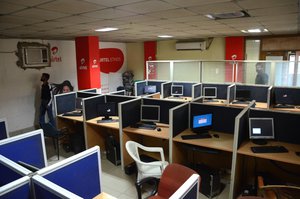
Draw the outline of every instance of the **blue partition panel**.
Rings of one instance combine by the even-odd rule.
[[[171,96],[171,90],[172,82],[167,82],[169,83],[163,83],[162,86],[163,91],[162,92],[162,96],[163,94],[162,98],[166,98],[170,96]]]
[[[105,95],[100,95],[98,96],[89,98],[84,100],[83,106],[84,104],[85,118],[87,120],[92,119],[98,117],[97,106],[99,104],[105,103],[106,102],[106,98]]]
[[[144,88],[146,84],[146,81],[138,81],[140,82],[136,82],[135,85],[135,96],[139,96],[144,94]]]
[[[192,86],[193,88],[193,93],[194,93],[192,97],[194,98],[194,99],[199,97],[202,96],[202,84],[200,83],[198,84],[196,84]]]
[[[0,187],[11,182],[16,180],[24,176],[20,173],[16,171],[12,168],[9,167],[2,162],[0,162],[0,175],[1,173],[0,182]]]
[[[183,94],[183,96],[190,97],[192,97],[192,85],[196,83],[181,82],[173,82],[173,85],[183,85],[184,89]]]
[[[8,133],[6,119],[0,119],[0,140],[4,139],[8,137]]]
[[[93,92],[77,92],[77,97],[80,98],[86,98],[95,96],[99,95],[101,95]]]
[[[75,110],[76,98],[76,92],[72,92],[70,93],[55,95],[55,99],[56,113],[58,115],[68,112],[73,111]]]
[[[154,81],[148,80],[147,83],[149,85],[155,85],[156,87],[156,92],[160,92],[161,94],[161,87],[162,83],[167,82],[165,81]]]
[[[30,186],[30,178],[27,176],[25,176],[8,184],[1,187],[0,188],[0,198],[3,199],[31,199]]]
[[[75,194],[86,199],[91,199],[97,195],[101,193],[100,178],[101,174],[100,151],[98,146],[92,148],[78,154],[49,167],[39,171],[37,173],[46,179],[63,188],[66,189]]]
[[[229,90],[227,92],[228,98],[227,96],[228,104],[234,101],[235,99],[235,88],[236,90],[235,85],[230,85],[232,86],[229,86],[227,90]]]
[[[47,166],[44,139],[43,132],[40,128],[40,130],[38,130],[12,137],[2,140],[0,140],[0,154],[16,162],[21,161],[34,166],[38,168],[42,168],[46,166]]]

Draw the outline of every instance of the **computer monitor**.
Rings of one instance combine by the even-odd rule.
[[[252,141],[253,143],[261,145],[266,144],[267,144],[267,139],[274,139],[274,129],[273,118],[249,118],[249,137]]]
[[[235,99],[239,101],[251,101],[251,94],[250,90],[238,90],[237,88],[236,93]]]
[[[144,93],[147,94],[151,94],[156,93],[156,85],[146,85],[144,88]]]
[[[293,88],[287,88],[281,87],[283,88],[274,88],[274,94],[275,104],[288,105],[300,105],[296,102],[295,102],[298,97],[299,99],[300,90]]]
[[[183,85],[172,85],[171,88],[171,95],[175,97],[178,96],[183,96]]]
[[[75,109],[78,110],[82,110],[83,104],[82,98],[78,98],[77,96],[76,100]]]
[[[160,106],[154,105],[141,105],[141,120],[142,122],[151,123],[159,122],[160,120]]]
[[[103,117],[102,120],[111,120],[113,119],[109,116],[116,116],[117,114],[116,107],[116,103],[112,102],[107,102],[109,103],[101,103],[97,105],[97,110],[98,116],[102,116]]]
[[[207,113],[209,114],[205,114],[197,115],[193,116],[192,131],[196,133],[208,133],[208,131],[212,129],[212,113]]]
[[[204,87],[203,90],[203,95],[205,99],[212,99],[217,98],[217,88],[215,87]]]

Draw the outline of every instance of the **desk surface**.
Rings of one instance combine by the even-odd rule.
[[[243,143],[242,144],[238,150],[238,154],[241,154],[255,157],[273,160],[293,164],[300,165],[300,156],[298,156],[294,153],[297,151],[300,151],[300,145],[293,144],[282,142],[272,141],[268,141],[268,144],[266,145],[281,145],[287,148],[289,152],[287,153],[254,153],[251,151],[251,147],[254,146],[259,146],[254,144],[250,141],[247,141]]]
[[[57,117],[70,120],[81,122],[83,122],[83,116],[64,116],[61,114],[62,115],[58,115]]]
[[[101,193],[92,199],[118,199],[104,192],[103,192]]]
[[[261,102],[255,102],[255,108],[265,109],[269,108],[268,107],[267,103]],[[229,106],[238,107],[245,107],[249,105],[250,104],[234,104],[230,103]]]
[[[158,126],[161,130],[162,131],[153,130],[143,129],[128,127],[124,128],[123,131],[129,133],[137,134],[147,136],[158,138],[165,139],[169,139],[169,127],[167,125],[161,124],[157,124],[157,128]]]
[[[87,121],[86,123],[89,124],[95,125],[103,127],[105,127],[113,129],[119,129],[119,122],[111,122],[97,123],[97,121],[102,119],[104,117],[98,117]],[[113,120],[117,120],[120,118],[116,116],[113,116],[112,118]]]
[[[216,105],[225,106],[227,105],[227,100],[223,99],[214,99],[212,100],[204,100],[203,103],[206,104]]]
[[[190,135],[195,134],[190,130],[192,129],[186,129],[186,130],[180,133],[180,134],[173,138],[173,141],[189,144],[191,144],[197,146],[206,147],[208,148],[221,150],[231,152],[233,151],[233,134],[229,134],[225,133],[211,131],[209,132],[212,136],[212,138],[200,139],[196,139],[184,140],[180,137],[183,135]],[[213,134],[218,134],[219,136],[219,138],[214,137]]]
[[[188,97],[182,96],[178,97],[178,98],[170,96],[171,97],[162,98],[164,99],[172,101],[187,102],[191,101],[192,99],[192,97]]]
[[[297,106],[297,109],[296,107],[294,108],[272,108],[274,107],[270,108],[270,109],[274,111],[280,111],[289,112],[293,112],[300,113],[300,106]]]

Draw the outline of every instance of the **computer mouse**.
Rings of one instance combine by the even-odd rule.
[[[155,130],[160,131],[161,131],[161,128],[158,128]]]
[[[216,138],[219,138],[219,135],[218,134],[214,134],[212,135]]]

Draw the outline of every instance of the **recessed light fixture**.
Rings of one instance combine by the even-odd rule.
[[[262,31],[259,29],[249,29],[248,32],[251,33],[258,33]]]
[[[105,28],[97,29],[94,31],[101,32],[106,32],[118,30],[118,28],[108,27]]]
[[[255,33],[268,32],[268,30],[267,29],[263,29],[255,28],[255,29],[241,30],[241,32],[246,33]]]
[[[251,16],[244,10],[239,11],[226,13],[211,13],[204,15],[207,17],[214,20],[231,19],[236,18],[240,18],[247,17]]]
[[[158,35],[159,38],[172,38],[174,36],[166,35]]]

